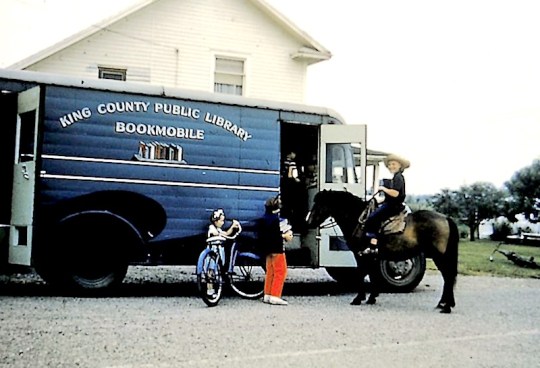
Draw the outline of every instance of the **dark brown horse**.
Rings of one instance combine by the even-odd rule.
[[[459,234],[455,222],[450,218],[434,211],[420,210],[407,215],[405,231],[396,234],[380,235],[379,240],[379,252],[378,257],[395,261],[407,259],[422,252],[428,258],[432,258],[444,278],[442,296],[437,306],[444,313],[450,313],[455,304],[454,293],[454,287],[457,275]],[[348,192],[340,191],[324,191],[316,194],[313,207],[308,217],[308,224],[313,227],[318,226],[331,216],[341,228],[348,246],[354,254],[357,265],[358,294],[351,304],[359,305],[365,298],[365,289],[363,281],[366,274],[371,274],[376,260],[374,256],[363,254],[365,247],[354,234],[358,223],[359,216],[369,203]],[[375,304],[379,291],[375,277],[370,277],[372,290],[366,303]]]

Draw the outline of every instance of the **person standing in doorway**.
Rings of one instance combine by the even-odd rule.
[[[304,181],[304,175],[297,163],[297,156],[294,151],[290,151],[282,164],[281,181],[280,183],[282,200],[282,205],[281,214],[290,221],[295,233],[302,233],[306,231],[305,217],[308,211],[307,206],[308,202],[306,185]]]
[[[259,234],[260,241],[266,255],[266,273],[263,302],[274,305],[286,305],[289,303],[281,298],[284,285],[287,273],[287,265],[284,246],[284,242],[288,242],[293,239],[293,235],[291,227],[286,219],[280,218],[281,200],[279,194],[278,196],[270,198],[265,202],[265,213],[260,223]]]

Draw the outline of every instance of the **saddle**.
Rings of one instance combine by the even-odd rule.
[[[381,227],[379,231],[382,234],[389,234],[400,233],[404,231],[406,226],[406,218],[408,214],[412,212],[410,208],[406,205],[404,205],[404,209],[396,215],[392,216],[381,224]]]
[[[406,218],[408,214],[412,212],[410,208],[405,204],[403,210],[399,213],[393,216],[392,216],[382,223],[378,233],[385,235],[391,234],[400,233],[404,231],[406,226]],[[377,202],[373,198],[368,204],[364,210],[359,216],[358,223],[353,233],[353,237],[361,239],[363,235],[363,231],[365,223],[370,214],[377,208]]]

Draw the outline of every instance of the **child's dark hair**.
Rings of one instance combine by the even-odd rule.
[[[210,217],[210,221],[213,223],[220,219],[222,217],[220,216],[225,216],[224,210],[220,208],[213,211]]]
[[[281,205],[280,200],[280,195],[278,194],[277,196],[267,199],[265,203],[265,207],[267,211],[271,211],[273,212],[280,209]]]

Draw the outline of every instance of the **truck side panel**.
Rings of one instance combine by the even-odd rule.
[[[132,191],[150,197],[162,205],[166,213],[167,223],[165,229],[153,241],[185,238],[204,232],[211,209],[223,207],[228,217],[249,221],[261,217],[264,200],[279,191],[279,115],[277,111],[175,99],[49,86],[46,90],[40,186],[41,206],[36,209],[41,212],[49,207],[61,205],[63,201],[92,192],[116,190]],[[134,202],[132,211],[138,208]]]

